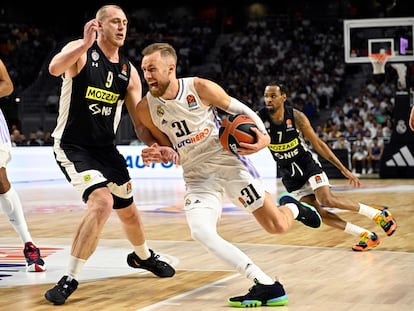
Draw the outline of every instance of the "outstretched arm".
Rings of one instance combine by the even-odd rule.
[[[312,127],[309,120],[304,113],[294,109],[294,115],[295,123],[304,136],[310,143],[317,153],[328,161],[333,165],[338,168],[343,175],[348,179],[350,184],[355,187],[360,187],[361,183],[359,179],[350,171],[349,171],[335,155],[327,144],[318,137]]]

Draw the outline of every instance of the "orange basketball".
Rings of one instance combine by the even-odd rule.
[[[246,115],[230,115],[224,119],[219,130],[219,134],[220,142],[224,149],[234,154],[237,154],[237,149],[240,145],[240,142],[250,143],[254,143],[256,140],[256,134],[250,129],[253,127],[257,127],[253,119]]]

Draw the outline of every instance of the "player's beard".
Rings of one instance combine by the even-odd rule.
[[[275,111],[273,104],[272,106],[265,105],[267,106],[265,106],[267,110],[269,113],[269,114],[273,114]]]
[[[158,82],[158,84],[157,88],[151,88],[150,86],[149,90],[152,96],[157,97],[162,97],[166,92],[170,84],[170,80],[169,80],[164,83],[162,82]]]

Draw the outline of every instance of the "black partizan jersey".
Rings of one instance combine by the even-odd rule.
[[[274,123],[268,111],[265,107],[259,111],[259,114],[264,123],[268,133],[271,137],[271,141],[268,147],[274,159],[277,163],[278,167],[283,179],[286,181],[291,178],[306,181],[309,177],[322,172],[322,169],[319,161],[313,157],[312,153],[309,149],[301,134],[297,129],[295,125],[293,110],[291,106],[285,105],[285,112],[283,121],[279,124]]]
[[[59,113],[57,121],[57,125],[53,133],[53,137],[61,140],[62,143],[66,143],[87,146],[99,146],[110,145],[114,143],[116,133],[122,114],[122,107],[130,77],[131,68],[128,59],[124,56],[120,54],[118,63],[113,63],[108,60],[95,41],[92,47],[87,50],[87,60],[85,65],[77,76],[72,78],[63,78],[59,107]]]

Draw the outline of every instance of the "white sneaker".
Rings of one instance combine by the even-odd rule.
[[[371,167],[368,171],[368,174],[372,174],[373,173],[373,169]]]
[[[362,170],[362,174],[366,174],[366,169],[364,167]]]

